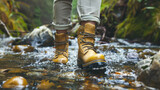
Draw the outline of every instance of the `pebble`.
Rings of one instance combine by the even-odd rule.
[[[51,82],[48,81],[50,80],[43,80],[42,79],[41,84],[37,85],[37,88],[40,90],[48,90],[55,86],[55,84]]]
[[[29,72],[25,74],[28,76],[30,76],[41,77],[48,74],[44,73],[38,72]]]
[[[14,76],[16,77],[11,77],[13,78],[9,79],[6,81],[5,82],[2,86],[2,88],[22,88],[27,87],[28,83],[26,79],[20,76]]]
[[[29,45],[16,45],[12,47],[12,50],[15,52],[33,52],[34,51],[34,47],[33,47]]]

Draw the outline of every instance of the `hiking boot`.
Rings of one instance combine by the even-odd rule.
[[[61,63],[66,64],[68,61],[68,45],[69,47],[68,40],[68,35],[64,33],[57,34],[56,32],[55,37],[55,46],[56,50],[54,59],[52,61],[56,63]]]
[[[78,43],[79,47],[78,54],[78,64],[81,68],[86,69],[102,68],[102,67],[106,66],[106,63],[104,55],[100,54],[97,54],[94,47],[95,39],[95,25],[88,23],[86,23],[85,26],[80,26],[77,33],[78,35]]]

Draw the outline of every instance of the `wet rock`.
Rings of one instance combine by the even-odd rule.
[[[85,80],[85,77],[83,77],[79,75],[76,74],[76,72],[64,72],[66,73],[62,73],[57,76],[58,77],[64,79],[70,79],[74,80],[77,79],[81,80]]]
[[[143,82],[147,85],[149,86],[153,86],[159,88],[160,88],[159,84],[160,82],[160,52],[158,52],[158,53],[151,57],[147,59],[141,60],[143,61],[138,62],[137,67],[138,67],[140,72],[138,77],[138,81],[139,80]]]
[[[45,75],[47,75],[47,73],[35,72],[29,72],[25,74],[28,76],[32,76],[30,77],[34,76],[37,77],[41,77]]]
[[[34,47],[33,47],[29,45],[16,45],[12,47],[12,50],[15,52],[31,52],[35,51]]]
[[[91,83],[88,81],[87,81],[78,89],[85,90],[100,90],[100,87],[98,85]]]
[[[0,73],[4,73],[9,71],[9,69],[0,69]]]
[[[57,76],[60,78],[71,79],[75,79],[76,75],[75,72],[65,72],[67,73],[62,73]]]
[[[36,68],[37,69],[32,69],[33,71],[38,72],[47,72],[47,70],[46,69]]]
[[[54,41],[53,43],[54,39],[52,31],[46,26],[44,25],[42,26],[41,26],[37,28],[36,28],[31,32],[27,34],[21,39],[17,39],[11,44],[14,45],[26,45],[37,46],[41,47],[42,46],[53,46],[54,45]]]
[[[153,56],[155,53],[153,51],[149,50],[148,51],[146,50],[142,52],[140,52],[139,57],[144,59],[149,56]]]
[[[13,77],[5,82],[2,86],[2,88],[17,88],[17,90],[21,88],[27,87],[28,83],[26,79],[20,76],[17,76]]]
[[[13,74],[21,73],[25,73],[29,71],[27,70],[26,70],[18,68],[9,68],[8,71],[8,73]]]
[[[3,77],[5,77],[5,74],[1,73],[0,74],[1,79]]]
[[[50,80],[57,81],[59,81],[59,78],[57,77],[50,77]]]
[[[40,84],[36,87],[40,90],[50,90],[53,86],[54,88],[55,84],[51,82],[48,81],[50,80],[43,80],[42,79],[41,84]]]
[[[105,45],[101,46],[95,46],[96,49],[99,49],[105,52],[105,51],[109,51],[114,53],[118,53],[119,52],[115,46],[112,46]]]
[[[15,52],[21,52],[21,50],[18,46],[18,45],[14,46],[13,46],[12,50]]]

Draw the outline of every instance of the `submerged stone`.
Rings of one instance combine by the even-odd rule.
[[[29,71],[27,70],[26,70],[19,68],[9,68],[8,71],[9,74],[14,74],[21,73],[25,73]]]
[[[2,86],[2,88],[23,88],[27,87],[28,83],[26,79],[20,76],[17,76],[13,77],[5,82]]]
[[[88,81],[87,81],[78,89],[85,90],[100,90],[100,87],[99,86]]]
[[[37,88],[40,90],[48,90],[55,86],[55,84],[51,82],[48,81],[50,80],[43,80],[42,79],[41,84],[37,85]]]
[[[60,78],[71,79],[75,79],[76,77],[76,76],[75,72],[64,72],[66,73],[62,73],[57,76]]]
[[[70,80],[78,79],[83,81],[84,79],[85,81],[85,77],[83,77],[79,75],[78,76],[76,72],[64,72],[66,73],[62,73],[57,76],[58,77],[64,79],[72,79]]]
[[[9,71],[9,69],[0,69],[0,73],[4,73]]]
[[[15,52],[33,52],[35,50],[34,47],[33,47],[29,45],[16,45],[12,47],[12,50]]]
[[[30,72],[26,73],[27,76],[31,76],[42,77],[42,76],[47,75],[47,73],[35,72]]]

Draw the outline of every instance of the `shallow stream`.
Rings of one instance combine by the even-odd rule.
[[[138,43],[130,43],[122,39],[119,39],[110,43],[106,44],[99,44],[98,42],[98,38],[96,39],[96,43],[95,45],[97,49],[97,52],[104,54],[107,63],[106,70],[104,71],[91,72],[87,72],[81,69],[77,66],[77,55],[78,50],[77,39],[73,39],[69,41],[71,41],[71,45],[69,47],[69,62],[65,65],[61,64],[59,65],[55,64],[51,61],[54,55],[55,48],[51,47],[35,47],[35,50],[32,52],[14,52],[8,42],[12,40],[14,38],[3,38],[5,39],[0,39],[1,40],[0,45],[0,89],[2,89],[3,82],[10,78],[14,76],[21,76],[27,79],[27,80],[29,84],[27,88],[24,89],[27,90],[36,90],[38,85],[43,81],[41,80],[49,80],[50,83],[54,83],[54,87],[53,87],[49,89],[64,90],[95,90],[118,89],[128,89],[132,90],[137,89],[155,89],[154,87],[150,87],[145,85],[141,82],[137,81],[138,73],[137,69],[135,66],[136,63],[141,60],[148,57],[153,55],[158,52],[160,47],[152,45],[149,43],[142,44]]]

